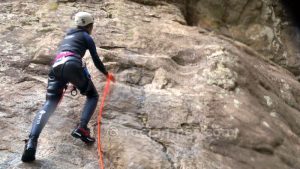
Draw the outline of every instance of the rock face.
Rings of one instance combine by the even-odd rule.
[[[298,25],[293,24],[291,19],[292,15],[289,11],[297,13],[298,9],[293,9],[293,6],[299,6],[298,2],[275,0],[229,0],[225,1],[215,0],[187,0],[185,8],[183,10],[186,16],[189,25],[197,25],[218,32],[242,42],[250,46],[257,51],[261,53],[266,57],[286,68],[294,73],[294,74],[299,75],[299,47],[299,34]],[[298,19],[299,15],[297,15],[295,19]]]
[[[3,135],[0,140],[0,168],[98,168],[98,158],[96,145],[89,147],[71,137],[70,132],[80,118],[80,112],[85,97],[71,97],[67,92],[63,101],[45,128],[40,138],[36,162],[29,164],[20,163],[20,159],[24,144],[22,140],[27,137],[33,117],[44,101],[49,65],[57,45],[67,29],[72,26],[71,16],[79,10],[83,10],[93,13],[96,21],[93,36],[107,68],[116,75],[117,81],[113,86],[105,107],[102,124],[102,140],[105,168],[122,169],[176,169],[300,169],[300,105],[300,87],[295,75],[269,59],[274,51],[269,39],[282,36],[270,34],[269,29],[276,30],[279,28],[267,18],[263,23],[260,11],[270,9],[269,1],[216,1],[199,1],[111,0],[82,2],[58,1],[16,1],[2,1],[0,5],[1,57],[0,125]],[[101,93],[106,79],[94,67],[87,53],[86,60],[94,82]],[[250,44],[237,41],[253,37],[241,33],[251,31],[256,36]],[[235,25],[224,29],[229,32],[240,31],[230,37],[222,35],[225,24]],[[270,18],[279,25],[284,23],[274,16],[281,14],[274,9]],[[96,130],[96,112],[90,124],[95,136]],[[259,39],[264,37],[268,45],[258,45]],[[279,48],[277,52],[286,53],[292,48]],[[282,6],[276,1],[276,10],[282,11]],[[209,32],[208,28],[218,30]],[[195,10],[184,11],[191,8]]]

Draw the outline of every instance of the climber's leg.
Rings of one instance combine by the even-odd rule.
[[[32,128],[29,136],[29,140],[26,141],[25,149],[22,157],[22,161],[25,162],[29,162],[35,160],[35,155],[38,138],[42,130],[46,124],[48,120],[51,115],[55,110],[63,94],[63,90],[66,84],[66,83],[60,80],[54,75],[53,71],[52,70],[49,74],[47,92],[46,97],[46,101],[43,107],[36,115],[32,124]]]
[[[76,137],[77,138],[81,138],[84,142],[88,143],[92,143],[96,140],[90,136],[90,132],[87,126],[87,125],[91,118],[96,108],[99,96],[95,87],[89,76],[86,72],[88,72],[82,66],[82,65],[75,61],[70,61],[66,63],[63,73],[63,78],[70,82],[74,85],[79,89],[81,94],[86,95],[86,100],[81,117],[80,123],[79,124],[76,129],[72,132],[72,136]]]

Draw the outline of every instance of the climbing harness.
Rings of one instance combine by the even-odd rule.
[[[55,61],[56,61],[61,59],[65,57],[72,56],[73,56],[77,55],[72,52],[62,52],[60,53],[57,55],[56,54]]]
[[[59,65],[63,64],[68,60],[67,58],[71,57],[76,58],[81,60],[81,57],[78,55],[74,53],[70,52],[62,52],[58,54],[57,54],[55,58],[52,62],[51,64],[53,68],[54,68]]]
[[[67,83],[64,88],[63,96],[65,93],[69,93],[73,96],[76,96],[78,93],[77,88],[73,85],[71,83]]]
[[[71,91],[71,95],[73,96],[76,96],[78,94],[77,90],[75,86],[74,85]]]

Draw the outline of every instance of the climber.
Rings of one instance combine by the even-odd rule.
[[[113,81],[115,80],[113,75],[107,72],[97,53],[94,41],[93,40],[90,35],[92,31],[94,21],[92,15],[86,12],[78,12],[75,16],[75,23],[77,27],[69,31],[64,38],[61,43],[48,76],[48,83],[46,97],[46,101],[42,109],[36,114],[28,140],[25,140],[25,148],[22,157],[22,162],[30,162],[35,160],[35,155],[39,136],[50,116],[55,110],[61,99],[67,83],[71,83],[79,90],[81,94],[86,96],[86,100],[81,117],[80,122],[72,132],[71,135],[76,138],[80,139],[87,144],[91,144],[95,142],[95,138],[90,136],[90,131],[87,125],[93,114],[97,105],[98,99],[98,94],[87,70],[82,61],[82,59],[88,49],[90,53],[95,66],[100,71],[108,78]]]

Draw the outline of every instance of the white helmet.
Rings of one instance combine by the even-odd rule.
[[[93,16],[89,13],[85,12],[78,12],[77,14],[76,12],[75,18],[75,22],[76,26],[85,26],[89,24],[94,22]]]

